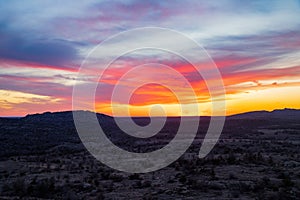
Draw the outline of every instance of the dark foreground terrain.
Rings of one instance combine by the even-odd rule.
[[[81,143],[74,126],[71,112],[47,113],[36,115],[30,115],[19,119],[0,118],[0,199],[236,199],[299,199],[300,192],[300,111],[286,109],[269,112],[254,112],[228,117],[220,139],[210,154],[204,159],[199,159],[197,155],[208,126],[210,118],[206,117],[201,118],[200,126],[196,140],[181,158],[166,168],[151,173],[141,174],[131,174],[117,171],[102,164],[93,158]],[[97,116],[108,136],[115,144],[129,151],[138,152],[148,152],[160,148],[168,143],[174,136],[180,122],[180,118],[169,118],[160,133],[153,137],[146,139],[138,139],[130,137],[118,129],[112,117],[99,114]],[[136,118],[136,123],[143,125],[150,121],[146,118]]]

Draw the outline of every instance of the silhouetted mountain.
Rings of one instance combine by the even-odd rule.
[[[78,112],[82,114],[91,115],[96,114],[97,118],[100,119],[109,119],[113,118],[109,116],[104,114],[99,113],[95,113],[88,111],[64,111],[60,112],[47,112],[40,114],[30,114],[21,119],[25,121],[50,121],[55,122],[59,121],[64,122],[69,121],[73,121],[73,112]]]
[[[300,118],[300,110],[296,109],[290,109],[287,108],[283,109],[278,109],[268,112],[270,111],[257,111],[249,112],[233,115],[228,117],[228,119],[259,119],[270,120],[274,119],[287,120],[299,120]]]

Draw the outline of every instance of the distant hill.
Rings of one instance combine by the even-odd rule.
[[[47,112],[40,114],[30,114],[20,119],[27,121],[53,121],[51,122],[60,121],[64,122],[69,121],[73,121],[73,112],[71,111],[63,111],[59,112]],[[83,114],[96,114],[97,118],[100,119],[109,119],[113,118],[109,116],[104,114],[89,112],[91,111],[73,111],[76,112],[80,112]]]
[[[292,120],[300,120],[300,110],[298,109],[292,109],[287,108],[283,109],[278,109],[271,111],[257,111],[249,112],[233,115],[226,117],[229,119],[266,119],[264,120],[271,119]]]

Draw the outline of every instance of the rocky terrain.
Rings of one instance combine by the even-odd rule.
[[[83,146],[76,132],[71,112],[48,113],[31,115],[21,118],[0,118],[0,199],[274,199],[297,199],[300,195],[300,110],[285,109],[271,112],[258,112],[232,116],[227,118],[220,140],[209,155],[202,160],[197,157],[201,144],[201,139],[205,134],[209,123],[210,117],[201,117],[200,125],[196,140],[181,158],[166,168],[154,172],[143,174],[131,174],[117,171],[106,166],[95,159]],[[145,139],[136,139],[122,132],[116,125],[113,118],[97,113],[97,118],[110,139],[115,144],[129,151],[138,152],[148,152],[160,148],[171,140],[178,129],[180,118],[168,118],[164,128],[155,136]],[[136,123],[141,125],[149,123],[149,118],[135,118]]]

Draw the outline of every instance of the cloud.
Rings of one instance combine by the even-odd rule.
[[[31,77],[25,76],[27,77],[17,76],[7,76],[9,75],[3,76],[4,75],[0,76],[0,89],[5,90],[15,91],[45,96],[55,97],[63,99],[67,99],[70,100],[71,98],[72,90],[72,86],[68,86],[58,83],[57,83],[51,78],[46,79],[43,77]]]
[[[0,59],[5,60],[10,60],[22,62],[27,62],[38,63],[44,65],[49,65],[63,67],[71,67],[72,63],[76,63],[78,59],[78,54],[75,45],[68,41],[58,40],[54,38],[48,38],[50,39],[42,38],[35,38],[34,32],[18,31],[12,30],[2,23],[0,31],[0,35],[1,39],[0,44]]]

